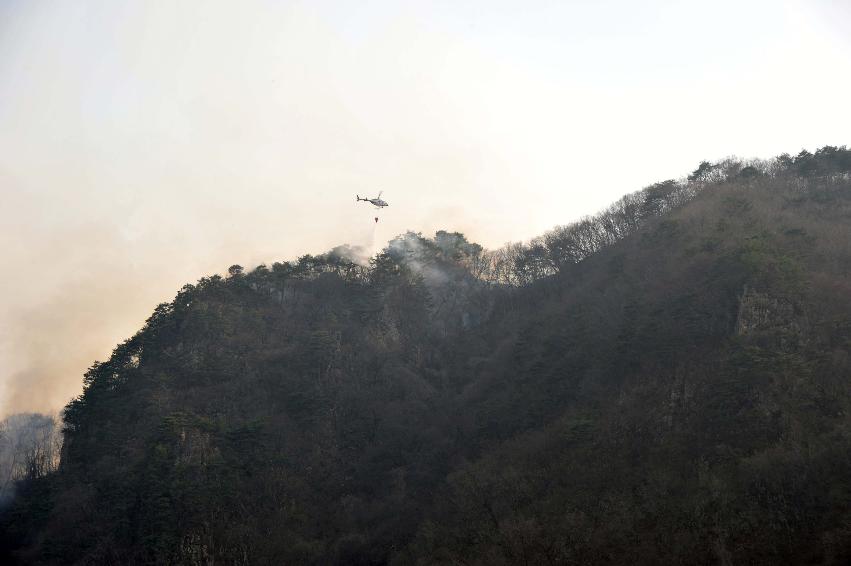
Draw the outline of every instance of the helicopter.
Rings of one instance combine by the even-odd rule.
[[[382,192],[384,191],[380,191],[377,197],[373,198],[362,198],[356,195],[356,201],[362,201],[369,202],[375,206],[381,208],[389,206],[387,202],[381,199]]]

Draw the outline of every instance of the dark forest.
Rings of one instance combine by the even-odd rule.
[[[61,413],[61,458],[52,453],[53,435],[34,436],[8,473],[14,486],[0,508],[0,564],[350,564],[354,565],[845,564],[851,563],[851,149],[830,147],[768,160],[703,162],[685,179],[664,181],[623,197],[598,214],[555,229],[529,242],[487,251],[458,232],[404,233],[371,259],[352,246],[244,270],[240,265],[181,288],[172,302],[159,305],[142,329],[84,374],[84,392]]]

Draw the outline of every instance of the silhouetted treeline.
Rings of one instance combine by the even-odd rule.
[[[727,181],[744,183],[750,180],[770,178],[796,178],[802,181],[831,179],[846,180],[851,168],[851,150],[841,147],[825,146],[812,154],[804,150],[794,157],[785,154],[768,161],[754,160],[744,161],[732,158],[717,163],[701,162],[698,168],[685,179],[660,182],[639,191],[625,196],[603,211],[574,223],[558,227],[526,244],[515,243],[491,252],[485,252],[475,265],[482,265],[475,273],[488,282],[520,286],[562,271],[635,232],[647,222],[689,202],[708,184],[719,184]]]
[[[85,374],[84,391],[64,411],[64,442],[59,470],[20,482],[15,498],[0,515],[0,562],[87,564],[846,564],[851,558],[851,201],[851,151],[829,147],[766,161],[703,162],[685,179],[658,183],[623,198],[602,212],[530,241],[490,252],[451,232],[401,235],[373,258],[347,247],[247,271],[238,265],[180,290],[173,302],[158,306],[143,328]]]

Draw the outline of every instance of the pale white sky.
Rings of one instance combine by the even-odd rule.
[[[729,156],[760,157],[851,142],[851,3],[837,0],[675,1],[446,2],[76,1],[3,0],[0,4],[0,315],[0,415],[17,410],[56,410],[79,391],[82,371],[139,328],[156,303],[170,299],[181,285],[238,263],[249,266],[326,250],[343,242],[377,247],[402,231],[459,230],[488,247],[533,236],[602,207],[623,194],[658,180],[685,175],[701,160]],[[390,205],[375,228],[371,207],[353,202],[354,193],[373,195],[382,188]]]

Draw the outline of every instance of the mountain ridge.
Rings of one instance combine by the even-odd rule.
[[[848,347],[851,343],[851,304],[847,279],[851,260],[851,150],[828,147],[768,161],[703,163],[685,180],[661,182],[624,197],[602,212],[525,243],[488,252],[457,233],[403,234],[365,265],[345,249],[246,271],[239,266],[184,287],[172,302],[158,306],[141,331],[86,373],[84,393],[67,406],[62,460],[58,472],[25,479],[14,504],[0,515],[0,557],[38,563],[335,563],[348,564],[683,563],[841,563],[851,555],[851,439]]]

